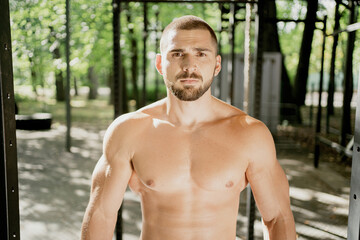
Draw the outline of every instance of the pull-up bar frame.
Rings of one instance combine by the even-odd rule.
[[[0,113],[1,135],[0,139],[1,145],[0,156],[1,160],[0,165],[0,239],[8,240],[12,239],[16,240],[20,239],[19,208],[18,181],[16,138],[15,107],[13,81],[12,62],[12,55],[9,8],[9,2],[6,0],[4,1],[0,1],[0,9],[1,11],[0,18],[0,96],[1,106]]]

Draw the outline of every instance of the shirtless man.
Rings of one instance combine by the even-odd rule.
[[[214,77],[221,71],[221,58],[217,53],[217,41],[213,30],[202,19],[192,16],[185,16],[175,20],[164,30],[161,40],[161,53],[156,58],[156,68],[163,77],[167,88],[167,97],[138,111],[120,116],[111,124],[104,137],[103,155],[96,166],[93,175],[90,201],[85,214],[82,229],[82,240],[112,239],[118,213],[127,185],[141,197],[143,224],[140,240],[234,240],[236,235],[236,225],[240,193],[249,182],[264,223],[264,235],[273,240],[295,240],[294,220],[290,207],[288,182],[284,173],[277,160],[272,136],[264,124],[241,111],[211,96],[210,86]]]

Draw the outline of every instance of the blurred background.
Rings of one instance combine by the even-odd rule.
[[[81,222],[89,197],[91,173],[101,153],[103,135],[108,125],[120,114],[135,110],[166,96],[166,88],[154,67],[155,56],[159,51],[159,41],[163,28],[175,18],[185,15],[196,15],[207,21],[216,31],[219,42],[219,52],[223,59],[222,72],[213,82],[212,91],[215,96],[243,110],[265,122],[273,134],[276,143],[278,158],[289,179],[291,200],[299,239],[347,239],[348,215],[357,89],[359,74],[360,50],[356,30],[360,28],[358,24],[358,2],[350,0],[292,0],[236,1],[124,1],[77,0],[68,2],[70,39],[66,40],[66,0],[9,0],[10,12],[14,85],[16,108],[21,238],[26,239],[79,239]],[[124,240],[138,239],[141,228],[141,211],[138,197],[127,190],[122,213]],[[238,238],[247,239],[246,194],[245,190],[241,196],[237,232]],[[256,213],[254,239],[262,239],[260,215]],[[69,59],[65,56],[69,49]]]

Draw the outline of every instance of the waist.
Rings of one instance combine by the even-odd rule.
[[[235,239],[236,231],[236,222],[233,222],[225,224],[220,220],[214,224],[210,225],[200,225],[193,222],[185,224],[178,224],[174,225],[170,223],[166,224],[159,224],[155,223],[143,222],[142,232],[141,236],[142,236],[141,240],[171,239],[172,240],[220,240],[218,239],[227,240],[231,240]]]

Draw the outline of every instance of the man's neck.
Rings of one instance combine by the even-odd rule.
[[[166,100],[166,113],[168,117],[169,122],[173,123],[175,126],[179,126],[189,128],[193,128],[206,122],[211,121],[214,117],[213,103],[213,99],[210,89],[206,93],[198,99],[194,101],[184,101],[180,100],[171,93],[169,91]]]

